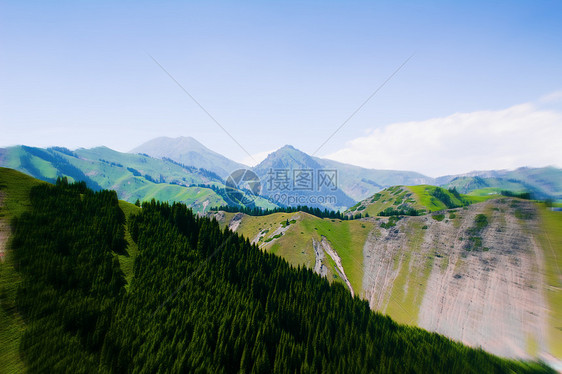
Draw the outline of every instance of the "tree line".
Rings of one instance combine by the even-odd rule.
[[[354,216],[349,216],[338,211],[325,209],[323,210],[317,207],[311,207],[304,205],[276,207],[271,209],[269,208],[236,206],[230,205],[224,205],[222,206],[209,208],[214,211],[238,212],[253,216],[263,216],[278,213],[293,213],[301,211],[315,216],[321,218],[326,218],[346,220],[356,218],[361,218],[361,214]]]

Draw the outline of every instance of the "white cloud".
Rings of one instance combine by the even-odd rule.
[[[562,91],[556,91],[549,94],[542,96],[539,100],[539,102],[544,103],[554,103],[552,102],[558,103],[562,102]]]
[[[266,151],[255,153],[251,155],[253,157],[247,156],[240,160],[236,160],[236,161],[245,165],[251,166],[255,166],[265,159],[271,153],[275,152],[275,150],[268,150],[270,151]]]
[[[370,131],[367,135],[348,142],[344,148],[324,157],[338,161],[376,169],[389,169],[414,170],[434,177],[447,174],[454,174],[476,170],[499,169],[511,169],[523,166],[545,166],[549,165],[562,166],[562,111],[542,107],[540,103],[528,103],[514,106],[503,110],[453,114],[447,117],[413,122],[396,123]],[[551,95],[549,102],[559,95]]]

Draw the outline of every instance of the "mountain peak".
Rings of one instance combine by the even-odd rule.
[[[195,139],[189,136],[185,136],[173,138],[169,137],[159,137],[148,141],[130,151],[130,153],[143,153],[156,158],[168,158],[184,165],[207,169],[216,173],[222,177],[226,177],[234,170],[246,167],[229,159],[218,153],[211,150]]]
[[[285,145],[278,150],[297,150],[294,146],[287,144]]]
[[[291,145],[285,145],[274,152],[270,153],[265,160],[264,160],[254,168],[254,170],[261,171],[268,169],[274,168],[282,169],[287,168],[291,169],[306,168],[312,168],[319,169],[319,164],[313,158],[304,152],[295,148]]]
[[[273,155],[282,155],[293,154],[297,155],[298,154],[305,155],[309,156],[306,153],[298,149],[291,145],[287,144],[270,154],[270,156]]]

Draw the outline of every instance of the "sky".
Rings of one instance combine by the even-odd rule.
[[[210,148],[236,161],[253,164],[287,143],[307,153],[371,168],[414,170],[432,176],[479,170],[554,165],[562,168],[562,152],[556,144],[562,137],[562,1],[424,2],[402,1],[304,1],[268,2],[164,1],[160,2],[106,1],[0,1],[0,145],[63,146],[73,149],[103,145],[125,152],[157,136],[192,136]]]

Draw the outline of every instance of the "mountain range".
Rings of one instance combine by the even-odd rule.
[[[264,208],[269,207],[306,205],[323,209],[344,210],[385,188],[397,185],[416,185],[427,184],[455,188],[460,192],[478,195],[496,194],[503,190],[532,192],[536,198],[562,200],[562,170],[554,167],[534,168],[520,168],[515,170],[483,171],[433,178],[411,171],[369,169],[311,156],[289,145],[285,146],[270,154],[255,167],[249,167],[231,160],[211,150],[191,137],[170,138],[160,137],[147,142],[126,153],[114,151],[106,147],[70,150],[60,147],[43,148],[17,146],[0,149],[0,165],[21,171],[41,180],[52,182],[59,176],[66,176],[73,180],[84,180],[90,188],[99,189],[104,188],[116,190],[121,198],[130,202],[149,200],[153,198],[164,201],[176,201],[185,203],[200,212],[209,208],[233,203],[225,191],[225,179],[236,169],[246,169],[255,173],[261,182],[260,196],[254,198],[253,205]],[[243,190],[247,186],[243,185],[238,186]]]

